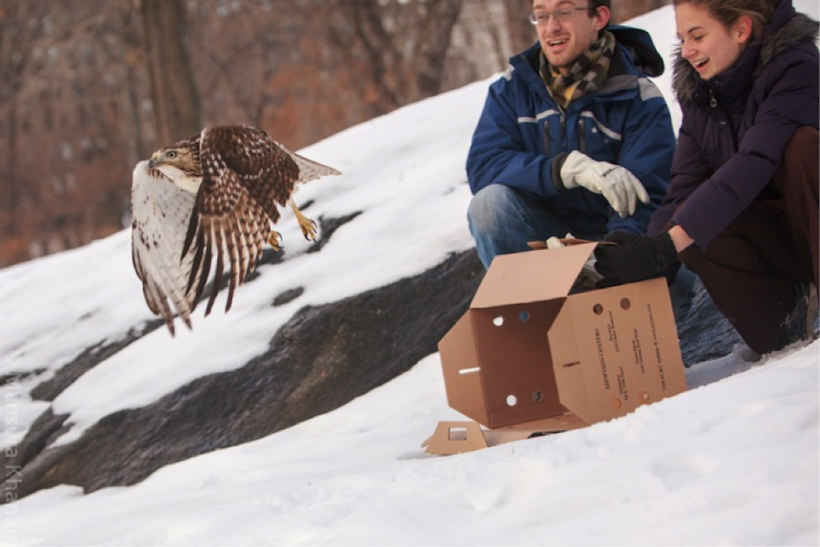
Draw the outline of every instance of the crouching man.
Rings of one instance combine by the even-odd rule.
[[[645,30],[610,25],[610,0],[533,0],[530,17],[538,36],[538,43],[511,59],[509,71],[489,88],[488,97],[474,134],[467,162],[468,179],[474,196],[468,212],[469,226],[484,267],[488,267],[495,256],[529,250],[528,242],[573,234],[577,238],[600,240],[610,232],[645,233],[653,211],[657,209],[667,190],[676,142],[667,105],[657,87],[648,78],[663,73],[663,61]],[[694,276],[684,268],[671,288],[676,320],[684,317],[691,300]]]

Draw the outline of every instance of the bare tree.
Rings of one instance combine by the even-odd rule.
[[[261,127],[289,146],[299,148],[355,124],[420,99],[484,78],[505,68],[507,58],[535,42],[534,30],[527,20],[531,0],[209,0],[0,0],[0,266],[79,245],[121,229],[133,165],[158,145],[168,144],[198,131],[202,124],[247,123]],[[637,0],[613,3],[618,21],[670,0]]]
[[[463,0],[417,0],[376,2],[369,0],[335,0],[328,3],[325,11],[327,20],[331,21],[330,36],[337,50],[348,57],[346,61],[352,66],[363,64],[368,67],[369,84],[375,95],[371,105],[375,114],[381,114],[413,101],[436,94],[441,90],[443,68],[453,29],[460,14]]]
[[[144,30],[144,41],[146,49],[157,138],[159,143],[169,144],[200,131],[200,100],[187,49],[186,15],[184,2],[180,0],[142,0],[141,5]]]
[[[34,45],[43,33],[43,19],[47,6],[45,1],[21,2],[17,0],[0,0],[0,117],[5,147],[2,173],[0,173],[0,192],[2,196],[0,203],[0,213],[4,218],[0,226],[11,236],[15,235],[19,224],[16,218],[20,212],[21,195],[25,186],[21,184],[18,167],[19,109],[19,94],[24,85],[24,76],[28,67],[32,60]]]
[[[524,0],[504,0],[507,10],[507,24],[512,46],[513,53],[517,53],[534,44],[537,39],[535,29],[530,22],[528,18],[532,6],[531,2]]]

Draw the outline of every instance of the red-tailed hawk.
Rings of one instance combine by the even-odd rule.
[[[297,186],[326,175],[339,175],[338,171],[295,154],[271,139],[261,130],[244,126],[220,126],[205,128],[200,134],[154,152],[150,160],[140,162],[134,170],[132,188],[132,257],[136,273],[142,282],[145,299],[152,313],[162,316],[173,336],[174,332],[174,309],[191,329],[190,315],[205,287],[214,256],[216,260],[215,276],[206,311],[208,316],[214,303],[224,269],[229,266],[230,279],[226,310],[230,309],[235,288],[244,282],[246,274],[253,270],[266,242],[279,250],[280,236],[273,228],[280,216],[277,206],[290,205],[306,238],[313,241],[316,231],[315,223],[303,216],[290,197]]]

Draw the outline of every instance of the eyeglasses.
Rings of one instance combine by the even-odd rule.
[[[554,19],[556,23],[563,23],[574,17],[575,13],[579,11],[585,11],[589,9],[589,7],[581,7],[583,8],[562,9],[551,12],[539,12],[530,14],[529,19],[533,25],[542,26],[546,26],[548,23],[551,16]]]

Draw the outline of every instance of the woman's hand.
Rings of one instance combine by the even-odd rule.
[[[595,251],[596,262],[595,268],[605,279],[598,283],[599,287],[628,283],[665,275],[679,261],[675,243],[669,233],[663,233],[653,236],[624,232],[612,232],[605,237],[605,241],[617,243],[613,245],[599,245]]]

